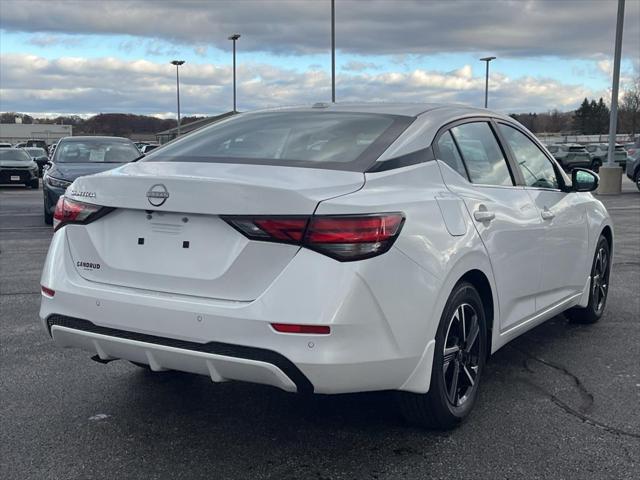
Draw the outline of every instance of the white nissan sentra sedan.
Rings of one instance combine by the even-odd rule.
[[[237,115],[168,144],[135,163],[75,180],[56,207],[55,230],[41,280],[43,325],[59,346],[84,348],[100,363],[122,358],[155,371],[176,370],[208,375],[215,382],[234,380],[273,385],[286,391],[329,394],[384,390],[396,390],[400,408],[410,422],[434,428],[452,428],[468,415],[476,401],[486,358],[512,339],[561,312],[577,322],[597,322],[605,307],[612,256],[613,229],[605,207],[589,193],[597,187],[597,174],[575,168],[570,179],[535,137],[513,119],[487,110],[432,104],[317,104],[310,107],[277,109]]]

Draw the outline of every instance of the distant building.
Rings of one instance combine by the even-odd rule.
[[[216,116],[208,117],[185,124],[180,126],[180,135],[182,136],[190,133],[203,127],[227,118],[237,113],[237,112],[230,111]],[[177,137],[177,127],[156,133],[156,139],[159,144],[163,144],[169,142]]]
[[[0,125],[0,142],[8,142],[13,144],[32,139],[43,140],[49,145],[57,141],[61,138],[68,136],[72,136],[72,125],[42,124],[22,124],[18,123],[6,124],[0,124]]]

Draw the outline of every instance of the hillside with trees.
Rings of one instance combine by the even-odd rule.
[[[74,135],[101,134],[105,135],[128,136],[140,134],[152,134],[175,127],[177,124],[175,119],[163,119],[151,116],[120,113],[103,113],[87,118],[76,116],[61,116],[54,118],[34,118],[26,114],[10,112],[0,114],[0,123],[15,123],[15,117],[20,118],[24,124],[36,123],[45,124],[65,124],[73,126]],[[513,113],[509,115],[535,133],[566,133],[587,135],[608,133],[610,109],[603,98],[595,99],[585,98],[579,108],[575,111],[563,112],[555,109],[548,112],[534,113]],[[617,133],[636,134],[640,133],[640,76],[620,95]],[[182,117],[182,125],[203,117]]]
[[[23,124],[59,124],[72,125],[74,135],[91,135],[95,134],[119,136],[130,136],[134,134],[154,134],[161,131],[176,127],[177,123],[175,119],[163,119],[151,116],[120,113],[99,114],[85,119],[79,116],[61,116],[53,118],[34,118],[26,114],[8,112],[0,114],[0,123],[15,123],[17,118],[21,119]],[[182,117],[182,126],[203,117]]]

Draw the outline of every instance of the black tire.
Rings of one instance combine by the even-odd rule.
[[[591,274],[591,279],[589,295],[589,304],[585,307],[575,307],[568,310],[565,313],[569,320],[576,323],[588,324],[597,322],[601,317],[605,309],[609,288],[609,278],[611,263],[610,246],[606,237],[600,235],[596,248],[592,265]]]
[[[486,357],[486,322],[481,298],[474,286],[466,282],[461,282],[456,286],[448,299],[438,326],[429,392],[422,394],[398,392],[397,398],[401,413],[408,422],[423,427],[441,430],[451,429],[459,425],[471,412],[477,398],[479,385]],[[449,351],[445,360],[445,346]],[[474,340],[467,342],[472,335]],[[457,379],[454,386],[453,378]]]
[[[29,186],[33,189],[39,189],[40,183],[39,185],[39,180],[37,177],[36,179],[31,181],[29,184]]]
[[[53,223],[53,216],[50,211],[47,203],[45,199],[44,202],[44,220],[45,224],[50,225],[54,224]]]
[[[635,181],[634,179],[637,188],[640,192],[640,168],[635,174]]]
[[[598,159],[594,159],[591,163],[590,169],[595,172],[599,172],[600,166],[601,168],[602,162]]]

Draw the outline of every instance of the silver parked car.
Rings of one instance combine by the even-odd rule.
[[[591,157],[584,146],[577,144],[559,144],[547,146],[548,150],[565,170],[571,170],[578,167],[585,168],[593,168],[598,166],[593,164]]]
[[[592,170],[597,163],[597,168],[607,162],[608,154],[608,144],[604,143],[597,144],[590,144],[585,147],[591,156],[592,162]],[[616,143],[614,151],[614,161],[625,170],[627,158],[627,153],[623,145],[617,145]]]
[[[640,149],[635,149],[633,154],[629,156],[626,165],[626,174],[628,178],[635,182],[636,185],[639,191],[640,189]]]

